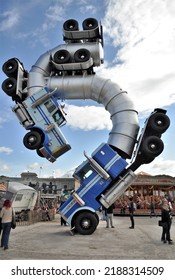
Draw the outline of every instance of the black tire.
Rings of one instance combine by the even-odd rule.
[[[84,30],[88,30],[95,29],[98,25],[98,21],[94,18],[88,18],[84,20],[82,24]]]
[[[2,85],[2,89],[7,95],[12,97],[13,96],[17,93],[16,92],[17,82],[15,78],[7,78],[7,79],[3,81]]]
[[[63,28],[64,30],[69,31],[75,31],[79,30],[79,25],[77,21],[73,19],[71,19],[67,20],[65,23],[64,21]]]
[[[97,218],[96,217],[93,213],[86,211],[82,212],[80,212],[76,217],[74,222],[75,228],[75,230],[79,233],[83,235],[89,235],[93,233],[95,231],[98,224]]]
[[[150,161],[152,159],[153,159],[159,155],[163,151],[164,147],[163,141],[158,137],[156,136],[149,136],[143,140],[143,143],[141,148],[141,152],[144,157]]]
[[[156,112],[158,113],[153,114],[150,118],[148,122],[148,128],[157,133],[161,134],[165,132],[168,128],[170,124],[170,120],[168,116],[160,112]]]
[[[74,55],[74,58],[75,62],[85,62],[89,60],[90,58],[90,54],[89,50],[83,48],[78,50],[77,50]]]
[[[39,149],[42,147],[39,147],[36,151],[38,156],[39,156],[43,158],[45,157],[40,151]]]
[[[54,54],[54,55],[53,59],[55,63],[59,64],[63,64],[71,62],[71,57],[70,53],[66,50],[60,50],[58,51]]]
[[[5,74],[9,77],[13,77],[16,78],[17,76],[18,68],[18,64],[16,60],[15,59],[11,59],[7,61],[3,64],[2,69]]]
[[[31,131],[29,132],[25,135],[23,139],[23,143],[25,147],[31,150],[38,149],[42,144],[42,137],[40,133],[36,131]]]
[[[94,213],[95,216],[97,221],[97,226],[99,223],[99,217],[97,213]]]

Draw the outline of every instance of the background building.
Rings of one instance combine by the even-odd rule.
[[[23,172],[22,174],[21,172],[21,177],[8,177],[0,176],[0,178],[3,178],[7,180],[8,181],[14,181],[19,182],[32,187],[41,192],[41,194],[54,194],[60,196],[62,190],[72,191],[75,187],[75,179],[71,177],[69,178],[52,178],[54,177],[48,178],[38,178],[38,176],[36,173],[28,172]]]
[[[137,211],[146,212],[148,212],[153,202],[155,209],[160,210],[161,206],[162,199],[165,197],[169,199],[172,203],[173,208],[175,208],[174,202],[175,198],[175,178],[167,175],[159,175],[153,176],[144,172],[140,172],[135,180],[128,188],[123,194],[116,202],[116,208],[118,213],[125,205],[126,210],[128,205],[130,196],[133,196],[135,201],[137,205]],[[79,186],[79,182],[72,177],[66,178],[56,178],[52,177],[48,178],[38,178],[38,175],[36,173],[28,172],[23,172],[20,177],[8,177],[0,176],[0,179],[4,179],[10,181],[16,181],[30,186],[36,189],[40,194],[41,198],[45,199],[54,198],[60,198],[63,193],[69,193],[75,189]]]

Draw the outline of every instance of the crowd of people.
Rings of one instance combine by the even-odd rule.
[[[172,200],[168,197],[161,198],[159,201],[159,205],[161,212],[161,219],[158,224],[162,226],[162,228],[161,241],[164,243],[173,244],[173,240],[171,238],[170,232],[172,221],[172,213],[173,209]],[[131,225],[128,229],[134,229],[135,227],[134,214],[137,209],[138,205],[138,201],[136,197],[130,197],[129,196],[128,201],[120,201],[121,210],[121,213],[124,214],[126,213],[126,209],[128,209],[129,217],[130,217]],[[117,201],[116,204],[112,204],[107,210],[103,206],[101,209],[102,214],[102,218],[101,219],[106,221],[106,228],[110,228],[108,227],[114,228],[113,219],[113,210],[115,209],[116,205],[119,201]],[[150,216],[151,218],[153,214],[156,216],[155,209],[155,203],[153,199],[154,198],[151,198],[149,206],[150,210]]]
[[[150,211],[150,215],[155,214],[155,209],[161,209],[162,204],[165,197],[171,203],[173,207],[172,207],[174,210],[174,203],[173,199],[169,196],[168,195],[162,196],[148,196],[150,195],[144,196],[136,194],[133,196],[133,200],[136,206],[136,209],[146,210]],[[131,196],[124,195],[124,196],[116,201],[115,206],[116,209],[120,209],[120,213],[122,214],[124,214],[127,212],[125,211],[129,209],[130,198]]]
[[[5,200],[2,208],[0,211],[0,227],[1,243],[1,247],[6,251],[9,247],[9,239],[12,226],[12,222],[15,216],[15,212],[12,206],[12,202],[9,200]],[[161,220],[159,221],[162,228],[161,241],[164,243],[173,244],[173,240],[171,238],[170,232],[172,221],[172,214],[173,206],[171,200],[165,197],[160,200],[159,202],[161,210]],[[120,201],[122,209],[122,213],[126,211],[127,208],[129,210],[128,211],[131,223],[130,229],[134,229],[135,227],[134,215],[137,210],[138,205],[138,201],[137,199],[133,197],[129,197],[127,203],[125,199],[124,203]],[[115,209],[116,205],[117,204],[113,204],[108,208],[107,209],[103,207],[101,209],[102,216],[102,220],[106,220],[106,228],[110,228],[108,227],[114,228],[113,217],[113,210]],[[154,207],[151,203],[154,204],[153,198],[150,204],[150,207],[152,215],[154,212]],[[66,225],[66,220],[65,222],[63,218],[61,221],[61,225]],[[46,207],[42,210],[44,211],[48,214],[47,208]],[[119,201],[115,202],[119,204]],[[48,217],[48,220],[50,220],[50,217]],[[62,203],[64,202],[63,200]]]

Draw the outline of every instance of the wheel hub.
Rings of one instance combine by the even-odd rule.
[[[162,121],[160,120],[158,120],[157,123],[158,126],[161,126],[162,125]]]
[[[150,147],[153,151],[154,150],[156,149],[156,145],[155,144],[151,144]]]
[[[87,219],[86,219],[82,221],[82,227],[87,229],[88,227],[89,229],[90,223],[88,219]]]
[[[13,67],[10,63],[7,68],[9,70],[11,70]]]
[[[31,136],[29,139],[29,143],[33,144],[34,142],[35,144],[36,138],[33,136]]]

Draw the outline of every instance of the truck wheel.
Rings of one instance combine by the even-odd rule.
[[[79,26],[77,21],[73,19],[68,19],[70,20],[65,21],[63,25],[63,29],[67,31],[74,31],[79,30]]]
[[[88,212],[86,211],[79,213],[75,220],[75,223],[74,221],[76,231],[83,235],[89,235],[93,233],[95,231],[98,224],[97,218],[95,217],[94,213]]]
[[[17,77],[18,68],[18,64],[16,60],[15,59],[11,59],[7,61],[3,64],[2,69],[5,74],[9,77]]]
[[[77,50],[74,55],[74,58],[75,62],[84,62],[89,60],[90,58],[90,54],[89,50],[83,48],[78,50]]]
[[[98,26],[98,21],[94,18],[88,18],[84,20],[82,24],[83,25],[83,29],[85,30],[89,30],[94,29]]]
[[[142,155],[144,155],[144,157],[149,159],[152,158],[154,159],[156,157],[163,151],[164,147],[164,145],[162,141],[159,137],[155,136],[150,136],[146,138],[145,139],[143,142],[141,150]]]
[[[149,128],[155,132],[162,134],[163,133],[167,130],[170,124],[170,120],[168,116],[160,112],[153,114],[150,118],[148,122],[148,128]]]
[[[63,64],[71,62],[71,57],[70,53],[66,50],[60,50],[58,51],[54,54],[54,55],[53,59],[55,63],[59,64]]]
[[[31,131],[29,132],[25,135],[23,139],[23,143],[25,147],[31,150],[37,149],[41,146],[42,138],[41,134],[39,132],[35,131]]]
[[[40,152],[39,148],[40,150],[40,146],[36,151],[38,156],[42,157],[42,158],[46,157]]]
[[[94,213],[95,216],[97,221],[97,226],[99,223],[99,217],[97,213]]]
[[[2,84],[2,89],[7,95],[11,97],[15,95],[16,93],[16,88],[17,82],[15,78],[7,78]]]

